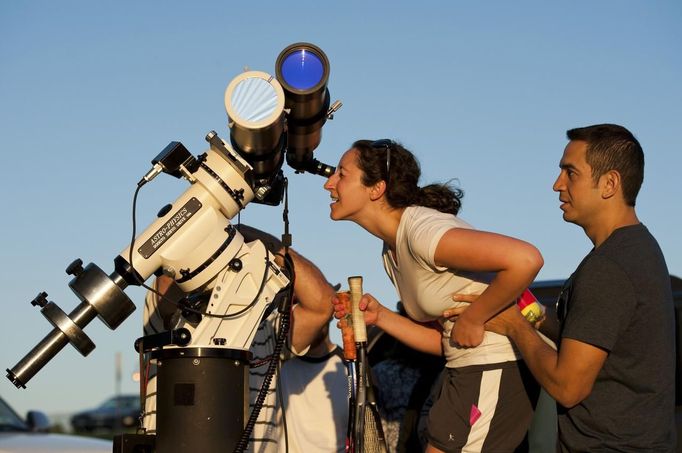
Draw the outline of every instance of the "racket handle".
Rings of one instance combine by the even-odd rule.
[[[343,354],[345,360],[356,360],[357,355],[352,323],[352,306],[350,297],[350,293],[346,291],[337,292],[338,299],[343,303],[346,314],[343,318],[340,319],[338,324],[341,330],[343,345]]]
[[[362,285],[363,279],[361,276],[353,276],[348,278],[352,307],[352,320],[354,334],[356,343],[366,343],[367,339],[366,327],[364,319],[364,313],[359,308],[359,304],[363,294],[363,289]]]

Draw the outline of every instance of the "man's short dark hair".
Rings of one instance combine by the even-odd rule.
[[[577,140],[587,142],[586,159],[592,170],[592,177],[595,184],[602,175],[611,170],[618,171],[621,177],[623,196],[626,203],[630,206],[635,206],[635,201],[643,181],[644,165],[644,157],[641,145],[631,132],[622,126],[611,124],[600,124],[584,127],[567,130],[567,138],[572,141]]]

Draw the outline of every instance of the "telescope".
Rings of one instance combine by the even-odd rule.
[[[327,177],[336,169],[312,157],[320,142],[322,127],[342,105],[339,101],[331,104],[328,88],[329,62],[321,48],[309,43],[296,43],[285,48],[276,60],[276,77],[261,71],[247,71],[234,78],[225,91],[225,106],[228,118],[229,140],[225,140],[212,130],[205,136],[210,148],[196,157],[180,143],[173,141],[152,160],[152,168],[137,182],[137,191],[161,173],[187,180],[190,185],[176,200],[162,208],[157,219],[114,258],[114,270],[108,274],[93,262],[85,265],[77,258],[65,271],[73,277],[68,285],[81,302],[68,315],[42,291],[32,302],[52,325],[52,330],[13,367],[7,370],[7,378],[21,389],[69,342],[85,357],[96,347],[83,329],[96,317],[111,329],[116,329],[136,308],[124,291],[129,286],[140,286],[153,275],[170,275],[185,294],[210,294],[205,310],[197,316],[181,319],[175,330],[162,339],[156,338],[153,356],[163,363],[158,372],[158,401],[177,401],[179,388],[198,397],[211,394],[202,406],[158,406],[156,451],[224,451],[243,430],[244,397],[235,406],[233,396],[247,394],[249,349],[263,315],[289,285],[289,277],[260,241],[247,242],[230,220],[251,202],[276,206],[282,202],[285,184],[282,168],[284,161],[298,173],[306,172]],[[187,434],[182,425],[191,417],[207,415],[233,421],[229,426],[209,426],[192,434],[191,443],[181,437]]]

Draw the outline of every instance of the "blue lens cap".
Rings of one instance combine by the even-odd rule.
[[[303,91],[311,89],[320,83],[323,79],[325,70],[322,61],[318,55],[308,49],[298,49],[286,56],[281,64],[280,71],[285,83],[297,90]]]

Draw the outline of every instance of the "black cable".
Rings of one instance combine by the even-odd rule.
[[[282,390],[282,382],[281,377],[282,361],[278,359],[278,365],[276,379],[276,387],[277,395],[281,402],[282,426],[284,433],[284,439],[285,447],[284,452],[287,453],[289,452],[288,432],[288,427],[286,417],[286,407],[284,403],[284,396]],[[281,321],[279,327],[281,330]]]
[[[283,214],[284,232],[282,236],[282,242],[285,251],[285,255],[288,254],[288,250],[292,243],[292,237],[289,231],[289,226],[288,211],[289,213],[288,204],[288,178],[283,178],[284,201]]]
[[[288,297],[285,301],[284,307],[281,307],[281,312],[285,313],[287,317],[290,316],[294,298],[295,272],[295,268],[293,260],[289,252],[289,248],[292,243],[292,238],[289,232],[288,203],[288,179],[284,177],[284,205],[283,212],[284,232],[282,236],[282,241],[284,248],[284,254],[283,258],[285,267],[290,271],[290,286],[291,290]],[[282,423],[284,432],[285,446],[285,453],[289,453],[288,432],[288,428],[286,418],[286,408],[281,388],[281,366],[277,366],[280,373],[277,374],[278,384],[277,389],[280,397],[281,403]],[[289,324],[287,323],[286,328],[288,337]],[[281,365],[280,361],[278,359],[278,365]]]
[[[144,184],[138,184],[134,193],[132,205],[132,235],[130,244],[129,249],[129,262],[132,270],[131,274],[136,281],[145,288],[143,280],[142,282],[134,268],[132,259],[133,255],[133,251],[136,235],[136,209],[137,199],[139,192],[141,188]]]
[[[260,390],[251,413],[243,431],[240,439],[235,447],[234,453],[241,453],[245,450],[249,443],[251,434],[256,423],[271,384],[274,375],[279,365],[279,359],[283,345],[288,334],[289,328],[289,313],[284,313],[280,315],[280,330],[278,333],[272,355],[273,360],[270,361]]]
[[[292,243],[292,238],[289,232],[288,203],[288,179],[285,177],[283,182],[284,188],[284,203],[283,214],[284,232],[282,237],[282,241],[284,248],[284,261],[285,267],[288,267],[290,271],[290,285],[291,289],[288,301],[282,309],[286,313],[290,316],[294,296],[295,268],[293,261],[289,252],[289,248]],[[284,404],[284,399],[281,390],[281,372],[277,376],[279,382],[278,389],[280,394],[282,405],[281,403],[282,420],[285,442],[285,453],[289,453],[288,436],[288,428],[286,420],[286,408]],[[287,323],[287,336],[289,326]],[[281,367],[277,368],[281,371]]]

